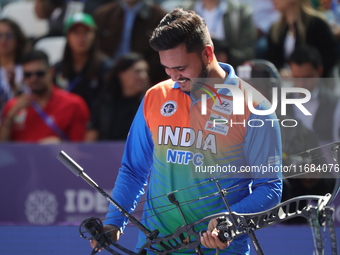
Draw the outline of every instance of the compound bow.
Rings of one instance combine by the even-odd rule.
[[[176,206],[183,218],[185,225],[178,227],[172,234],[162,237],[158,236],[160,231],[156,230],[151,231],[148,229],[114,200],[89,177],[79,165],[68,156],[65,152],[61,151],[57,158],[77,176],[79,176],[99,192],[140,230],[146,235],[146,242],[137,253],[126,248],[113,241],[110,237],[110,232],[104,232],[104,228],[100,219],[92,217],[84,220],[79,227],[79,231],[82,237],[91,240],[96,240],[98,244],[91,253],[94,254],[102,247],[112,254],[127,254],[131,255],[144,254],[149,250],[157,254],[163,255],[168,254],[184,249],[194,249],[196,254],[203,254],[200,248],[200,237],[201,233],[195,230],[195,226],[208,222],[213,219],[217,219],[218,224],[216,228],[219,230],[219,237],[221,241],[228,241],[245,234],[248,234],[257,254],[264,254],[256,237],[254,231],[274,225],[296,217],[303,217],[307,219],[312,229],[314,240],[315,254],[319,255],[323,254],[324,248],[324,239],[322,235],[321,227],[327,227],[329,231],[332,255],[338,254],[336,234],[333,218],[333,214],[334,210],[331,205],[340,189],[340,178],[336,177],[336,182],[332,193],[321,196],[312,195],[296,197],[279,204],[268,210],[256,213],[239,214],[235,212],[231,212],[228,202],[225,197],[227,190],[221,188],[217,179],[209,180],[215,182],[218,189],[217,195],[220,195],[228,210],[228,212],[219,213],[205,217],[192,223],[188,223],[183,214],[179,203],[175,197],[175,192],[167,194],[170,202]],[[333,162],[339,162],[340,154],[340,143],[334,143],[329,146]],[[111,244],[115,249],[111,248]]]

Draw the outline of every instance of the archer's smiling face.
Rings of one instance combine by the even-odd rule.
[[[160,61],[166,72],[169,77],[174,81],[178,82],[182,90],[186,92],[190,92],[191,79],[195,78],[204,78],[208,77],[209,73],[207,67],[204,63],[202,57],[195,52],[189,53],[187,51],[184,42],[175,48],[163,51],[159,51]]]

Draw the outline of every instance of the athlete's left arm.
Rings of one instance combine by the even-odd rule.
[[[246,160],[248,166],[269,166],[276,167],[277,172],[274,171],[270,173],[266,172],[252,173],[253,182],[252,183],[252,193],[237,203],[231,206],[232,211],[240,213],[249,213],[263,211],[271,208],[280,202],[282,193],[281,164],[282,150],[280,129],[279,122],[275,114],[267,115],[259,115],[251,114],[249,119],[255,119],[259,120],[258,123],[265,123],[260,127],[247,127],[244,148],[244,153]],[[262,103],[256,109],[268,109],[268,105]],[[264,168],[259,168],[264,170]]]

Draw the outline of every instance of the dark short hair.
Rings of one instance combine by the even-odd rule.
[[[311,46],[300,46],[294,50],[289,59],[289,64],[294,63],[300,65],[308,63],[312,65],[314,68],[318,68],[322,66],[322,59],[320,54],[318,50],[315,48]]]
[[[209,44],[212,45],[212,43],[208,29],[203,19],[197,14],[193,11],[186,11],[181,8],[176,8],[165,16],[160,22],[158,26],[154,30],[149,42],[152,48],[157,51],[162,51],[172,49],[178,46],[184,42],[188,53],[196,52],[199,53],[203,50],[205,46]]]
[[[29,52],[25,55],[24,56],[22,62],[22,64],[24,64],[35,61],[40,61],[44,62],[48,67],[49,65],[49,60],[47,54],[45,52],[38,50],[34,50]]]

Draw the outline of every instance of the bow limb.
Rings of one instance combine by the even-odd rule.
[[[248,233],[248,229],[252,229],[254,231],[275,225],[296,217],[303,217],[309,220],[312,214],[317,211],[323,211],[332,196],[328,194],[325,196],[303,196],[291,199],[280,204],[268,210],[256,213],[239,214],[234,212],[231,213],[227,212],[214,214],[203,218],[190,224],[183,225],[177,228],[174,233],[163,237],[158,237],[151,241],[147,241],[141,249],[150,249],[158,254],[163,255],[185,249],[196,249],[200,244],[200,234],[195,230],[195,226],[202,224],[216,218],[223,217],[230,219],[232,216],[236,221],[238,226],[232,225],[230,228],[232,237],[234,238]],[[300,204],[307,204],[302,210],[298,209]],[[292,208],[297,208],[293,212]],[[317,206],[313,206],[316,204],[320,204]]]

